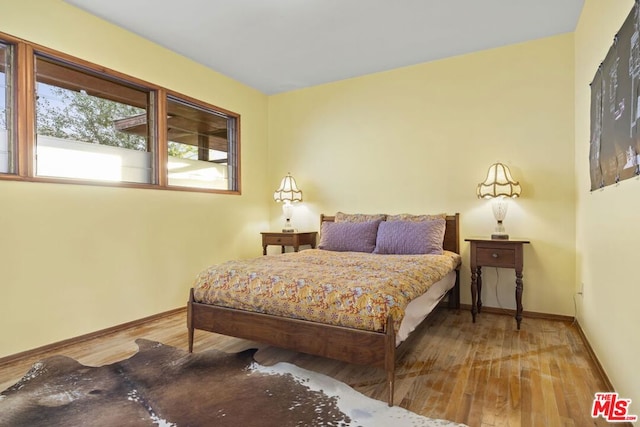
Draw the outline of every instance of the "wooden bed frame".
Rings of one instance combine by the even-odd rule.
[[[194,292],[191,288],[187,309],[187,317],[189,352],[193,352],[194,331],[197,329],[255,341],[278,347],[352,363],[367,365],[383,368],[386,372],[389,392],[388,397],[388,406],[393,406],[396,352],[407,340],[396,349],[396,339],[392,318],[387,319],[386,332],[375,332],[253,312],[194,302]],[[459,242],[459,214],[446,216],[446,227],[443,248],[460,254]],[[455,286],[448,292],[448,307],[458,309],[460,304],[459,266],[456,270]],[[321,221],[333,221],[334,217],[321,215]]]

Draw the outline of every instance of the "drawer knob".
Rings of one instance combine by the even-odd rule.
[[[281,238],[279,238],[278,237],[277,242],[281,242]]]
[[[494,258],[498,258],[498,254],[497,253],[493,253],[492,256]]]

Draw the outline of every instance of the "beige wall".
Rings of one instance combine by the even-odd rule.
[[[506,162],[523,187],[523,197],[512,204],[505,223],[510,235],[530,238],[533,243],[525,248],[524,310],[574,316],[573,294],[575,289],[575,203],[573,103],[573,34],[559,36],[361,77],[269,97],[269,180],[274,189],[281,177],[290,170],[304,192],[305,200],[293,217],[299,229],[318,229],[319,213],[352,212],[422,213],[461,212],[461,237],[489,235],[495,223],[489,202],[475,198],[475,186],[484,179],[489,165],[496,161]],[[498,279],[494,270],[485,268],[484,303],[489,306],[515,309],[513,270],[500,270]],[[468,257],[468,244],[463,242],[462,302],[470,304]],[[272,228],[281,224],[281,213],[276,204],[271,204]]]
[[[637,330],[640,320],[640,281],[634,267],[638,262],[638,247],[640,240],[640,232],[637,225],[640,208],[640,180],[630,179],[600,191],[589,192],[590,91],[589,84],[612,44],[614,35],[619,30],[634,4],[633,0],[616,1],[598,0],[587,0],[575,34],[575,56],[576,60],[575,91],[576,138],[575,147],[577,210],[577,271],[578,283],[584,283],[584,296],[578,299],[578,319],[590,343],[617,390],[623,397],[632,399],[631,411],[635,414],[640,414],[640,373],[637,362],[640,351],[640,335]]]
[[[532,239],[525,253],[525,310],[574,316],[574,295],[583,281],[585,296],[577,299],[577,316],[605,369],[620,393],[640,403],[639,378],[633,365],[640,346],[634,327],[640,323],[640,311],[632,307],[640,293],[632,271],[638,236],[632,221],[638,209],[637,180],[629,180],[600,192],[588,193],[589,82],[634,1],[587,0],[577,32],[268,97],[57,0],[1,1],[0,30],[212,103],[242,115],[242,196],[0,181],[0,314],[0,357],[182,306],[192,277],[205,265],[231,258],[259,255],[258,231],[281,226],[281,210],[267,197],[287,171],[293,173],[305,193],[305,202],[298,207],[293,221],[301,229],[317,230],[319,213],[350,212],[461,212],[463,237],[489,234],[494,224],[489,203],[474,198],[475,187],[495,160],[507,163],[523,187],[523,197],[512,204],[505,224],[511,235]],[[485,272],[485,305],[513,308],[513,272]],[[463,302],[469,303],[468,245],[463,243]]]
[[[141,318],[185,305],[192,279],[205,265],[231,258],[256,256],[261,253],[258,233],[268,225],[268,188],[266,179],[267,96],[59,1],[24,0],[20,2],[1,0],[0,31],[40,44],[208,102],[241,114],[242,196],[166,191],[0,181],[0,352],[0,357]]]

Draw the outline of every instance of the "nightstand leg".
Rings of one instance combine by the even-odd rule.
[[[481,298],[482,286],[482,272],[481,267],[477,267],[477,289],[478,293],[477,304],[477,310],[479,314],[481,312],[482,304]]]
[[[476,320],[477,308],[476,302],[477,300],[477,277],[476,268],[472,266],[471,271],[471,297],[472,295],[471,306],[472,320],[474,324]]]
[[[522,304],[523,282],[522,278],[523,276],[522,271],[516,271],[516,287],[515,291],[516,303],[516,313],[515,317],[517,322],[517,329],[520,330],[520,324],[521,326],[523,308]]]

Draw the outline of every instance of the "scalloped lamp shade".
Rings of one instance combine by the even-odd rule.
[[[519,197],[521,193],[521,188],[518,182],[514,180],[508,167],[501,163],[496,163],[491,165],[488,171],[487,176],[484,181],[477,186],[477,194],[478,198],[494,198],[502,196],[512,198]]]

